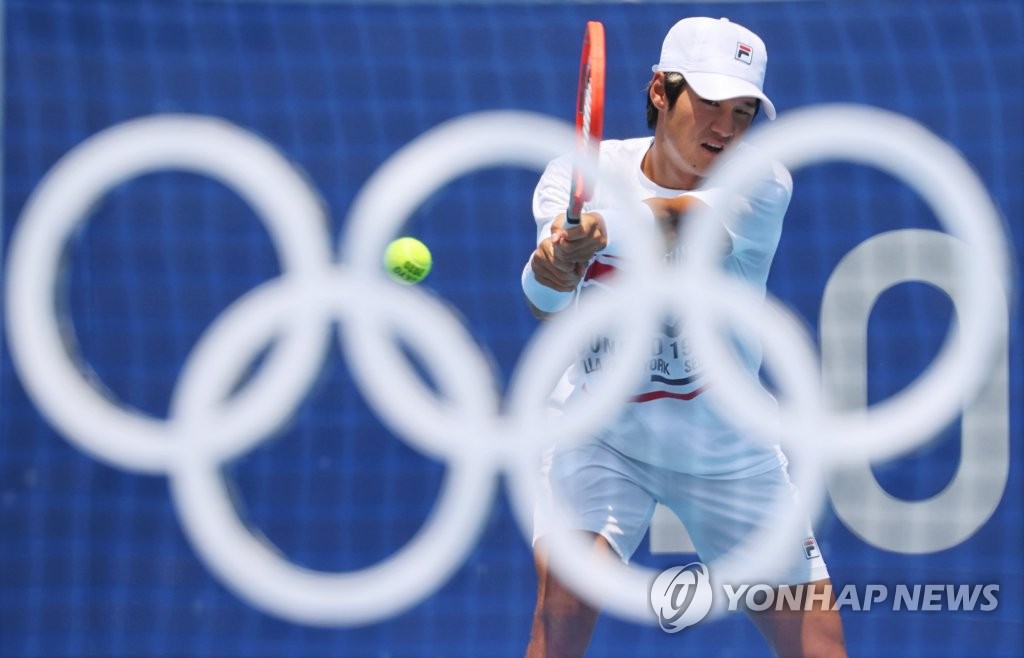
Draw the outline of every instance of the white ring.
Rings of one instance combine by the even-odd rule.
[[[61,257],[71,235],[106,191],[135,176],[171,167],[201,173],[225,183],[251,205],[267,227],[285,271],[310,281],[330,263],[326,223],[317,197],[289,163],[266,142],[227,123],[203,117],[169,116],[134,120],[103,131],[71,150],[46,176],[28,202],[11,240],[7,287],[7,316],[12,358],[29,394],[49,420],[66,436],[89,454],[125,468],[147,472],[163,472],[181,443],[164,421],[110,403],[107,396],[84,378],[62,340],[56,300]],[[320,327],[300,323],[271,354],[262,376],[272,376],[294,364],[320,360],[316,352],[327,347]],[[258,378],[243,395],[259,398],[259,389],[267,380]],[[224,411],[226,426],[239,407],[230,405]]]

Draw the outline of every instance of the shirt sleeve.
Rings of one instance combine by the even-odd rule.
[[[741,195],[730,195],[725,190],[715,189],[703,190],[692,194],[716,209],[726,206],[722,222],[731,240],[731,250],[729,255],[743,270],[767,271],[775,254],[782,232],[783,220],[792,196],[793,184],[790,172],[780,163],[771,161],[762,179]]]

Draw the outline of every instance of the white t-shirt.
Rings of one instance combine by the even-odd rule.
[[[681,472],[709,477],[746,477],[770,470],[786,461],[779,449],[740,433],[717,417],[703,392],[704,374],[681,325],[667,319],[662,333],[653,339],[648,377],[616,422],[600,433],[598,438],[634,459]],[[732,249],[721,266],[764,295],[768,273],[780,237],[783,219],[792,194],[792,177],[781,164],[772,162],[763,181],[746,194],[741,212],[731,214],[725,227],[732,240]],[[661,187],[645,177],[640,164],[651,144],[652,137],[623,140],[604,140],[599,150],[602,174],[614,176],[635,201],[653,197],[670,198],[687,192],[712,206],[725,201],[713,190],[678,190]],[[552,220],[565,210],[570,188],[571,158],[566,156],[550,162],[536,188],[533,200],[538,242],[549,236]],[[601,280],[622,264],[615,247],[624,237],[615,233],[629,230],[628,221],[653,221],[649,212],[646,216],[632,209],[627,222],[609,223],[609,247],[595,255],[575,295],[586,294],[587,287],[602,286]],[[586,380],[600,374],[600,360],[608,345],[596,340],[569,369],[562,394],[567,405],[577,395],[586,395]],[[611,203],[599,186],[583,210],[612,215]],[[760,368],[760,348],[747,343],[743,356],[752,373]],[[745,144],[736,144],[735,149],[753,149]],[[679,257],[676,251],[665,258]]]

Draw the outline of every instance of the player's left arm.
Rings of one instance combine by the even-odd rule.
[[[764,176],[741,194],[732,194],[721,188],[705,188],[686,195],[694,197],[688,212],[690,218],[700,217],[700,213],[695,212],[702,204],[722,211],[718,217],[719,240],[723,257],[730,258],[744,270],[754,274],[760,272],[766,275],[780,240],[784,217],[791,199],[793,186],[791,176],[781,163],[772,162],[767,165]]]
[[[745,268],[768,268],[780,241],[784,217],[792,198],[793,184],[790,172],[780,163],[772,162],[770,172],[739,199],[733,198],[734,207],[724,215],[723,224],[729,235],[731,246],[730,254]]]

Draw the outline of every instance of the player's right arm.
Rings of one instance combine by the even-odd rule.
[[[527,303],[535,316],[542,319],[565,308],[570,304],[583,273],[568,257],[562,227],[570,185],[571,160],[569,156],[562,156],[548,164],[535,189],[532,202],[532,208],[537,230],[537,246],[524,268],[522,283]]]

